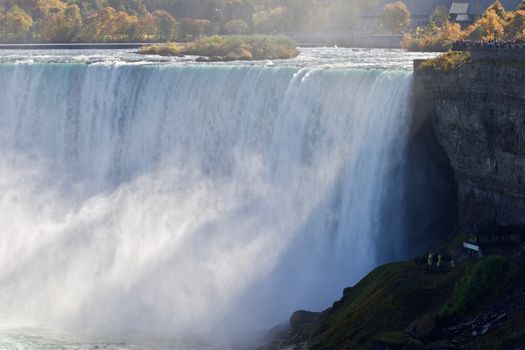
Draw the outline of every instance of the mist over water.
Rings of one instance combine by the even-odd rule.
[[[114,333],[224,335],[249,333],[285,321],[296,308],[322,310],[340,296],[342,288],[352,284],[379,263],[408,256],[411,247],[403,241],[407,226],[406,217],[400,213],[404,201],[403,175],[406,140],[411,121],[409,93],[412,73],[405,71],[316,67],[224,65],[151,66],[62,64],[7,64],[0,64],[0,228],[0,313],[12,327],[42,325],[62,329],[78,329],[91,334]]]

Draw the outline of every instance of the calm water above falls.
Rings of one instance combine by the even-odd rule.
[[[402,240],[410,223],[402,212],[404,196],[403,184],[406,138],[410,122],[410,93],[412,59],[423,55],[384,50],[304,49],[298,59],[250,64],[195,64],[185,59],[144,58],[127,51],[0,51],[0,178],[0,212],[0,249],[0,349],[107,349],[164,348],[188,349],[227,348],[225,341],[283,321],[297,308],[323,309],[340,296],[342,288],[352,284],[379,263],[411,255],[412,246]]]

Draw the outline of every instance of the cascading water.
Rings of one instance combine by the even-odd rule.
[[[281,66],[211,65],[157,66],[58,64],[0,64],[0,225],[0,315],[26,325],[40,324],[88,330],[186,333],[240,332],[270,326],[285,319],[297,308],[321,309],[340,296],[342,288],[351,284],[379,263],[406,255],[408,247],[402,242],[406,224],[402,213],[404,148],[410,123],[409,94],[411,74],[406,71]]]

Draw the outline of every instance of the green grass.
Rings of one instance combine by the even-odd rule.
[[[510,285],[517,275],[523,273],[522,267],[512,267],[510,260],[500,256],[489,256],[482,259],[477,259],[458,266],[446,273],[437,273],[428,271],[425,265],[417,265],[413,262],[405,262],[385,265],[377,268],[353,287],[345,289],[343,298],[322,314],[320,321],[311,332],[309,342],[310,348],[319,350],[338,349],[372,349],[379,343],[395,348],[403,345],[416,347],[432,338],[440,328],[453,324],[461,316],[477,312],[484,305],[491,302],[501,292]],[[456,248],[460,239],[454,237],[446,246]]]
[[[206,57],[214,61],[255,60],[289,59],[297,56],[299,53],[294,42],[290,38],[283,36],[274,36],[252,35],[250,36],[238,35],[232,36],[216,36],[204,37],[186,45],[176,44],[172,43],[166,44],[157,44],[146,46],[140,49],[138,53],[145,54],[153,54],[169,56],[192,55]]]
[[[490,256],[481,260],[476,264],[468,267],[465,272],[464,276],[456,283],[452,298],[448,301],[442,309],[439,316],[444,319],[451,319],[464,314],[477,303],[498,293],[501,289],[505,282],[507,273],[510,268],[510,264],[505,257],[498,256]]]
[[[344,297],[335,307],[325,313],[318,327],[312,332],[310,342],[312,349],[365,349],[372,348],[375,341],[385,338],[407,339],[411,338],[403,332],[411,323],[426,315],[437,314],[447,299],[451,296],[455,282],[459,279],[462,273],[463,267],[459,267],[446,274],[429,273],[424,266],[419,266],[412,262],[406,262],[381,266],[372,272],[352,288],[346,290]]]
[[[453,70],[457,68],[461,65],[465,63],[470,62],[471,59],[470,52],[466,51],[449,51],[440,55],[435,58],[427,60],[420,65],[418,69],[424,70],[428,69],[442,71],[449,71]]]

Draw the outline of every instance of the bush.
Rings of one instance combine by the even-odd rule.
[[[475,304],[486,298],[494,295],[500,290],[510,266],[509,262],[504,257],[498,256],[489,256],[467,269],[464,276],[455,286],[452,299],[447,302],[440,312],[440,318],[445,319],[450,319],[464,314],[467,309],[475,306]]]
[[[424,61],[419,67],[419,69],[429,69],[443,71],[449,71],[455,69],[461,65],[465,63],[470,61],[471,57],[470,52],[464,51],[447,51],[449,52],[440,55],[435,58]]]
[[[173,43],[169,43],[167,44],[154,44],[145,46],[140,48],[139,51],[140,54],[158,55],[165,56],[183,56],[181,45]]]

